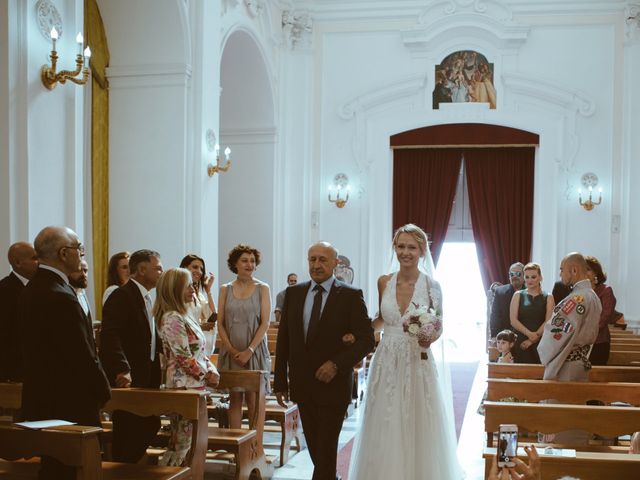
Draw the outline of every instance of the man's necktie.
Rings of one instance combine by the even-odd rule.
[[[155,359],[156,345],[156,340],[154,319],[152,314],[153,308],[151,298],[151,294],[148,292],[144,297],[146,310],[149,323],[150,332],[151,338],[150,359],[153,361]]]
[[[306,340],[310,339],[313,331],[316,329],[320,321],[321,312],[322,304],[322,300],[324,289],[321,285],[317,284],[314,288],[315,294],[307,332]]]

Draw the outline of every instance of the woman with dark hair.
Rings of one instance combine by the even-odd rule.
[[[194,254],[189,254],[183,258],[180,264],[180,268],[185,268],[191,272],[192,278],[192,285],[194,289],[194,300],[191,304],[194,318],[198,319],[199,323],[207,338],[207,351],[209,355],[213,354],[217,333],[215,324],[217,316],[215,303],[211,291],[215,278],[212,272],[206,273],[205,260]]]
[[[606,365],[609,359],[611,339],[608,324],[615,324],[616,316],[615,308],[617,300],[611,287],[606,284],[607,276],[597,258],[592,256],[585,256],[588,268],[587,275],[591,281],[591,285],[601,302],[602,310],[599,322],[599,328],[598,335],[592,349],[589,359],[593,365]]]
[[[221,342],[218,364],[218,370],[237,370],[241,369],[271,371],[271,361],[266,337],[271,311],[269,286],[253,276],[261,258],[259,251],[248,245],[238,244],[229,253],[227,262],[229,269],[238,276],[234,281],[221,286],[219,296],[219,331]],[[241,428],[243,392],[230,392],[229,422],[231,428]],[[255,394],[245,394],[250,419],[254,417],[255,403]]]
[[[107,299],[113,291],[127,282],[129,278],[129,261],[130,253],[126,251],[119,252],[111,256],[108,266],[107,281],[107,287],[103,294],[102,303],[104,305]]]

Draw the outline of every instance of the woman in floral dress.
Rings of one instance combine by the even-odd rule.
[[[215,387],[219,380],[218,371],[206,354],[206,339],[197,319],[193,317],[193,310],[189,306],[194,297],[191,273],[184,268],[173,268],[164,272],[158,282],[156,289],[157,294],[153,313],[158,325],[158,329],[163,345],[166,362],[166,387],[181,389],[204,389],[206,385]],[[178,415],[171,415],[172,433],[168,450],[159,462],[163,465],[182,465],[191,446],[192,430],[191,422],[183,419]]]

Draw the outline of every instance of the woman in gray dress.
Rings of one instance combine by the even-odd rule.
[[[218,363],[218,370],[237,370],[241,369],[271,371],[271,362],[266,335],[268,329],[271,308],[269,285],[253,277],[260,260],[260,251],[248,245],[238,244],[229,253],[227,263],[230,270],[237,275],[237,279],[220,287],[218,307],[218,326],[221,345]],[[249,411],[249,418],[253,418],[255,407],[255,394],[236,392],[230,392],[229,422],[231,428],[241,428],[243,394]]]

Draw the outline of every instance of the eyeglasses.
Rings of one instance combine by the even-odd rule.
[[[514,272],[509,271],[509,277],[522,277],[523,272],[518,271]]]
[[[81,256],[84,256],[85,254],[85,248],[83,244],[77,244],[79,245],[67,246],[63,246],[62,249],[67,248],[72,249],[76,249]]]

